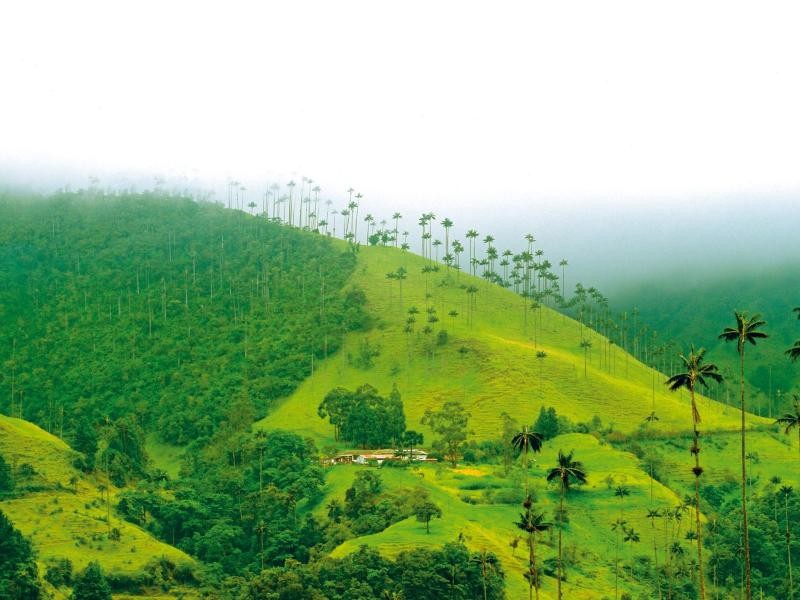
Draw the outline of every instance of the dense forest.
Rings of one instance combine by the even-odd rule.
[[[242,399],[262,416],[276,399],[287,395],[313,370],[315,362],[336,351],[345,332],[365,326],[358,291],[343,289],[354,264],[354,256],[322,236],[309,235],[209,203],[200,203],[184,198],[159,199],[151,194],[108,196],[61,194],[47,200],[0,198],[0,303],[0,385],[9,390],[0,402],[6,414],[27,418],[62,436],[75,430],[77,417],[95,422],[133,416],[146,431],[156,431],[165,440],[180,444],[211,436],[232,400]]]

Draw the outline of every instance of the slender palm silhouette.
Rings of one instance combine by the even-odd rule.
[[[793,398],[793,412],[787,412],[776,420],[776,424],[784,426],[787,436],[793,429],[797,429],[798,435],[798,450],[800,453],[800,396],[794,393]]]
[[[665,382],[673,392],[683,388],[688,389],[690,394],[693,431],[693,444],[690,450],[695,459],[695,465],[693,471],[695,478],[695,495],[696,535],[698,559],[697,565],[701,599],[705,600],[706,596],[702,557],[702,541],[701,524],[699,508],[699,479],[703,472],[699,459],[700,449],[698,426],[701,420],[695,397],[695,391],[698,384],[704,387],[708,387],[707,380],[721,382],[723,378],[716,365],[709,363],[704,363],[705,349],[695,350],[692,345],[688,356],[680,355],[686,371],[674,375]]]
[[[562,539],[564,520],[564,504],[565,496],[573,484],[584,484],[587,480],[587,475],[582,463],[573,459],[574,452],[565,454],[559,449],[556,467],[552,468],[547,475],[547,482],[558,481],[560,494],[559,516],[558,523],[559,527],[558,536],[558,554],[557,599],[561,600],[562,596],[561,582],[564,577]]]
[[[532,430],[529,426],[525,425],[520,432],[514,435],[512,439],[512,446],[519,451],[524,453],[525,463],[525,493],[526,499],[529,495],[529,484],[528,480],[529,466],[529,452],[537,453],[541,451],[543,440],[543,436],[539,433]]]
[[[785,514],[785,537],[787,549],[787,566],[789,590],[789,600],[794,600],[793,576],[792,571],[791,548],[791,536],[789,524],[789,498],[793,492],[793,487],[784,484],[779,491],[784,498]]]
[[[619,588],[618,584],[619,574],[619,557],[620,535],[626,530],[627,522],[622,517],[618,517],[611,525],[611,529],[615,534],[615,599],[619,599]]]
[[[737,351],[740,357],[740,396],[741,418],[741,473],[743,546],[745,565],[745,600],[751,600],[752,596],[751,587],[751,566],[749,544],[746,487],[747,483],[746,466],[746,432],[745,409],[745,383],[744,376],[745,350],[746,344],[756,345],[756,340],[768,337],[766,333],[758,330],[766,324],[758,314],[750,316],[745,312],[735,311],[736,327],[726,327],[718,337],[728,342],[735,341],[737,345]]]
[[[528,570],[523,574],[529,585],[529,600],[531,599],[535,590],[536,599],[538,600],[539,596],[539,587],[540,583],[537,566],[535,550],[536,546],[536,533],[547,531],[552,527],[552,523],[546,522],[544,514],[533,509],[532,497],[528,496],[523,505],[526,511],[520,514],[520,521],[516,522],[516,526],[527,533],[528,538],[529,558]]]

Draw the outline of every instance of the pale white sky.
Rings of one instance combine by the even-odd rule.
[[[56,165],[84,175],[121,170],[212,178],[235,177],[255,190],[269,181],[311,176],[338,200],[349,185],[362,191],[377,213],[434,211],[458,222],[467,218],[513,236],[531,230],[559,254],[592,263],[563,221],[581,215],[590,219],[575,226],[592,244],[604,239],[584,227],[593,217],[614,229],[613,211],[637,232],[653,213],[703,219],[739,207],[758,206],[779,215],[793,211],[800,186],[800,78],[798,74],[800,8],[794,2],[372,2],[170,2],[164,1],[42,2],[22,0],[0,3],[0,165],[6,173]]]

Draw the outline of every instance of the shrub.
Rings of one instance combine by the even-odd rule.
[[[73,566],[71,562],[68,558],[56,558],[52,563],[48,563],[44,579],[56,587],[63,586],[71,586],[73,579]]]

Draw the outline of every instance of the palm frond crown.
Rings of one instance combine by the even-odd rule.
[[[743,354],[745,342],[749,342],[752,346],[756,344],[756,340],[768,337],[768,334],[757,330],[767,324],[758,313],[749,317],[747,312],[734,311],[736,322],[736,327],[726,327],[719,336],[719,339],[737,342],[737,350],[739,354]]]
[[[532,430],[527,426],[523,426],[522,430],[512,438],[512,446],[522,452],[540,452],[543,444],[543,436],[539,433]]]
[[[572,484],[585,484],[587,480],[587,475],[582,462],[573,460],[574,450],[565,455],[562,450],[558,451],[557,466],[553,468],[548,472],[547,481],[551,482],[555,480],[559,480],[561,486],[565,491],[569,490]]]
[[[800,397],[795,393],[793,404],[794,408],[794,412],[788,412],[776,419],[775,423],[785,427],[785,433],[787,434],[794,428],[800,428]]]

